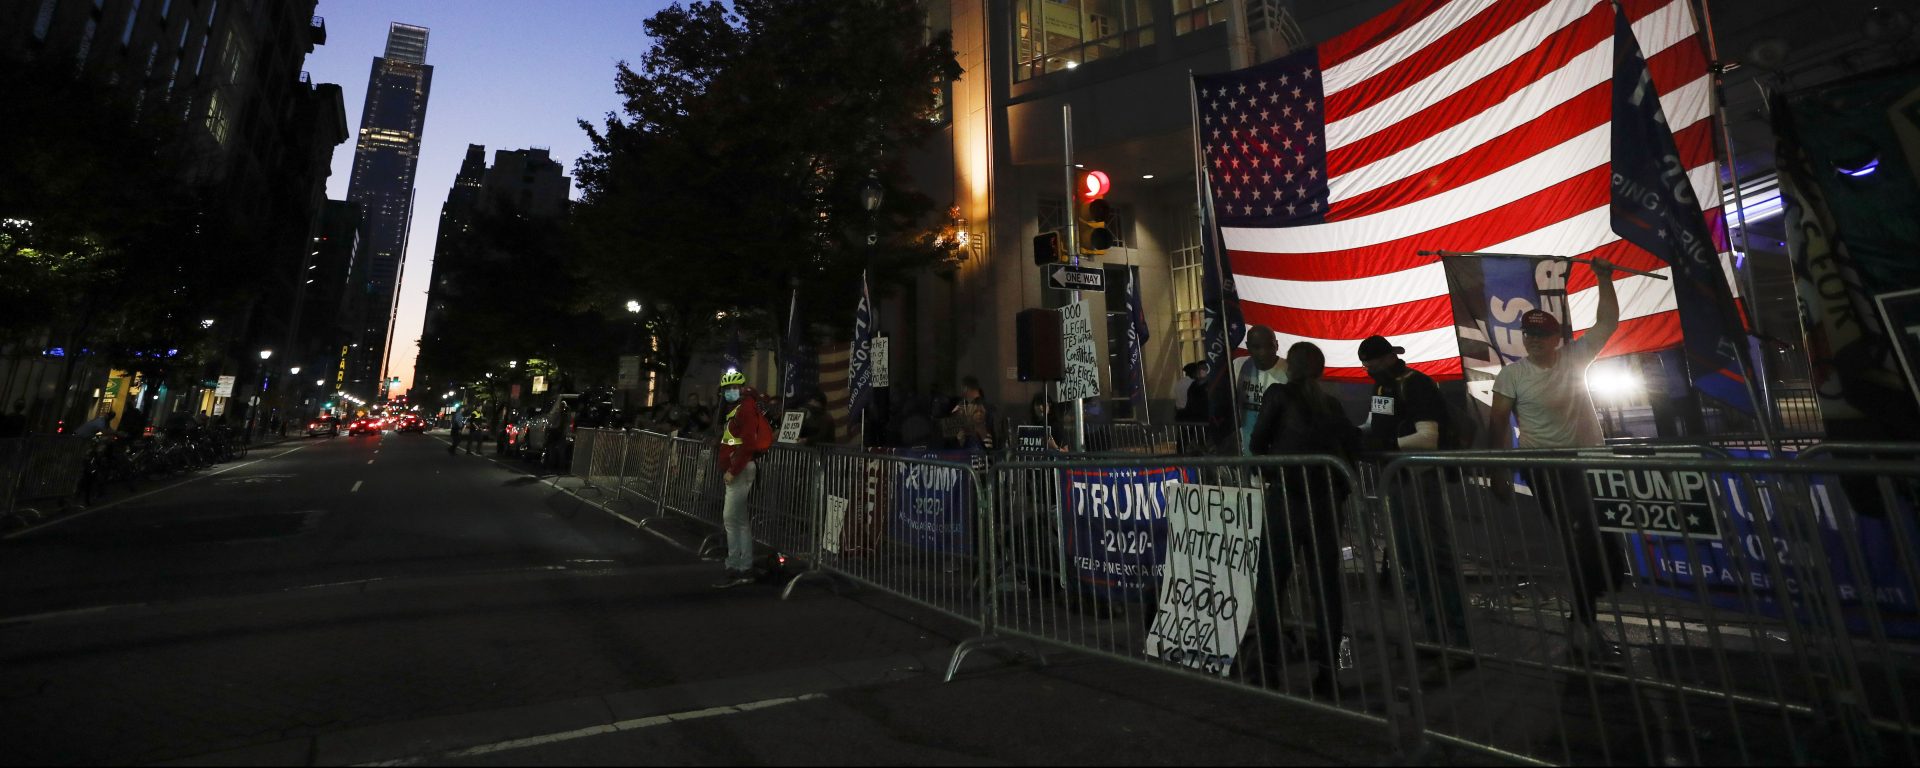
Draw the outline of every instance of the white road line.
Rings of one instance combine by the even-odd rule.
[[[350,492],[356,492],[360,490],[364,481],[356,481],[350,490]]]
[[[301,445],[276,455],[265,457],[241,464],[235,464],[203,474],[193,476],[173,484],[93,507],[36,526],[0,536],[0,540],[9,540],[29,535],[91,514],[106,509],[170,490],[205,478],[214,476],[272,459],[281,458],[308,446]]]
[[[607,724],[543,735],[481,745],[433,755],[362,764],[369,766],[406,766],[428,761],[438,763],[519,749],[546,745],[595,736],[655,727],[672,723],[754,711],[804,701],[824,699],[827,695],[815,693],[794,697],[770,699],[731,706],[722,706],[692,711],[625,720]]]
[[[374,461],[373,459],[372,459],[368,459],[370,460],[366,463],[369,464],[369,465],[375,462]]]

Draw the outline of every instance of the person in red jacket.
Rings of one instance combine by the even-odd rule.
[[[771,448],[773,432],[759,405],[757,392],[746,386],[746,374],[730,370],[721,377],[722,395],[728,418],[718,440],[716,456],[725,486],[723,521],[727,542],[726,576],[713,587],[723,589],[753,583],[752,567],[753,549],[748,502],[757,473],[755,459]]]

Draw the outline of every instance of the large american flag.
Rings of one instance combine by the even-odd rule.
[[[1283,354],[1294,341],[1313,341],[1327,354],[1329,380],[1366,381],[1355,350],[1360,339],[1378,333],[1404,347],[1409,364],[1438,378],[1459,378],[1461,369],[1443,265],[1419,250],[1479,251],[1601,257],[1629,267],[1668,275],[1665,262],[1623,241],[1609,229],[1609,186],[1613,5],[1605,0],[1410,0],[1327,42],[1245,70],[1194,78],[1208,184],[1247,323],[1274,328]],[[1723,255],[1728,250],[1712,141],[1707,63],[1688,0],[1624,0],[1622,5],[1642,46],[1692,184]],[[1617,274],[1623,321],[1604,355],[1669,348],[1682,338],[1670,282]],[[1577,267],[1568,286],[1574,329],[1594,324],[1597,304],[1592,271]]]

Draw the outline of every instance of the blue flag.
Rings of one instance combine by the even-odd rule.
[[[798,293],[797,288],[794,292],[786,338],[783,347],[782,399],[784,408],[794,408],[819,391],[819,368],[816,354],[801,317],[798,305]]]
[[[868,288],[867,275],[863,270],[859,302],[857,306],[853,340],[849,364],[849,422],[859,424],[864,409],[869,402],[873,393],[870,346],[873,335],[873,314]]]
[[[1228,424],[1237,418],[1237,407],[1231,386],[1231,352],[1243,343],[1246,331],[1229,257],[1220,244],[1217,224],[1207,206],[1201,205],[1201,215],[1203,319],[1202,336],[1209,372],[1206,386],[1209,408],[1209,422],[1218,425]]]
[[[1665,117],[1643,55],[1625,13],[1616,9],[1612,144],[1612,179],[1611,226],[1623,239],[1664,260],[1670,266],[1689,365],[1696,389],[1751,416],[1755,411],[1745,383],[1745,336],[1714,240],[1708,228]]]
[[[1150,336],[1144,313],[1139,287],[1138,269],[1129,269],[1127,300],[1129,318],[1127,345],[1127,391],[1135,409],[1136,416],[1145,414],[1147,406],[1147,394],[1144,382],[1143,348]]]

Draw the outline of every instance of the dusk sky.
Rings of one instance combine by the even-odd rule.
[[[389,24],[396,21],[430,28],[427,62],[434,70],[415,188],[413,217],[390,360],[391,375],[401,377],[401,394],[412,384],[440,210],[469,144],[486,145],[490,164],[494,150],[547,146],[571,176],[574,162],[588,147],[576,120],[584,117],[596,123],[620,105],[613,87],[614,64],[623,59],[637,63],[649,43],[641,24],[671,0],[543,0],[537,3],[509,0],[321,0],[315,13],[325,18],[329,41],[307,57],[305,68],[316,81],[343,86],[349,131],[357,135],[372,58],[383,55]],[[336,148],[328,190],[329,198],[345,199],[351,173],[354,139]],[[529,275],[529,288],[538,284],[540,276]]]

